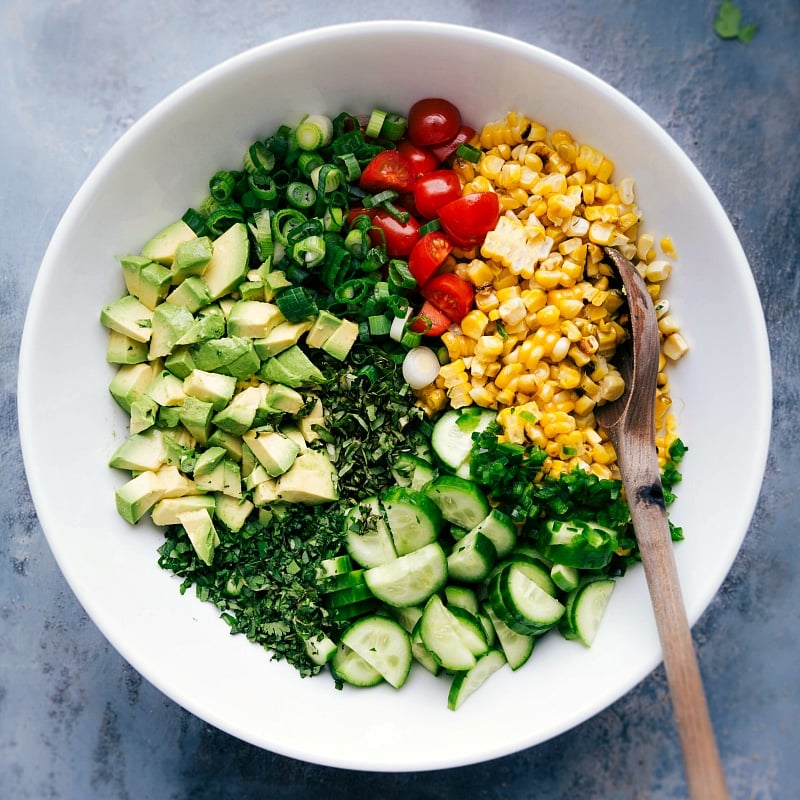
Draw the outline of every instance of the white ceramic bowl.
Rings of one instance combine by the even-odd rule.
[[[404,689],[336,690],[327,675],[307,680],[242,637],[231,637],[214,608],[178,591],[178,581],[157,566],[155,552],[162,535],[146,522],[131,528],[116,515],[112,491],[122,480],[105,463],[125,433],[126,418],[106,391],[113,370],[105,363],[106,334],[98,321],[99,309],[123,290],[117,256],[137,249],[151,234],[205,196],[208,177],[220,166],[236,167],[251,141],[308,112],[367,111],[375,105],[403,110],[421,96],[444,96],[455,102],[474,126],[515,109],[605,151],[617,163],[617,176],[634,175],[648,231],[672,237],[679,253],[668,292],[692,351],[672,373],[682,436],[690,448],[673,516],[687,536],[675,550],[690,620],[695,621],[718,590],[746,533],[761,485],[770,429],[771,390],[768,345],[760,305],[749,267],[731,226],[706,182],[668,135],[633,103],[582,69],[528,44],[476,30],[430,23],[375,22],[316,30],[275,41],[237,56],[188,83],[149,112],[120,139],[85,182],[57,228],[37,277],[22,342],[19,381],[19,421],[27,474],[40,521],[65,578],[99,629],[144,677],[186,709],[235,736],[275,752],[320,764],[379,771],[423,770],[461,765],[498,757],[544,741],[589,718],[628,691],[659,663],[661,655],[642,570],[636,568],[621,580],[592,650],[554,637],[543,640],[531,661],[520,672],[500,671],[456,713],[446,710],[447,683],[418,670]]]

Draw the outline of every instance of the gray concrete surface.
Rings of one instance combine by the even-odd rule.
[[[71,197],[110,145],[145,111],[188,78],[243,49],[307,27],[358,19],[411,18],[463,23],[517,36],[585,66],[632,98],[666,128],[704,173],[738,231],[759,287],[770,332],[775,386],[773,442],[762,494],[749,534],[726,582],[693,631],[733,797],[772,800],[800,797],[799,684],[800,451],[797,432],[800,280],[800,146],[800,6],[796,0],[741,0],[743,14],[760,27],[751,44],[720,40],[711,29],[717,3],[683,0],[522,2],[434,0],[327,2],[140,0],[1,0],[0,5],[0,290],[0,464],[0,798],[7,800],[99,800],[345,797],[482,799],[517,798],[681,798],[687,794],[662,668],[597,717],[547,743],[482,765],[422,774],[364,774],[304,764],[245,745],[190,715],[143,680],[103,639],[74,598],[49,552],[28,493],[19,450],[15,405],[18,347],[28,298],[47,242]],[[736,382],[747,380],[747,365],[720,390],[720,402],[736,403]]]

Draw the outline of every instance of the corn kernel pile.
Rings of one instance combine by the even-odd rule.
[[[548,453],[542,473],[555,476],[579,467],[603,478],[619,477],[613,446],[595,421],[594,406],[619,398],[625,383],[612,362],[617,346],[627,337],[625,299],[613,280],[614,270],[604,262],[603,246],[613,246],[634,263],[646,281],[658,314],[662,348],[655,405],[659,463],[663,465],[675,434],[666,364],[682,357],[688,348],[661,292],[676,254],[669,238],[658,243],[663,257],[658,256],[653,235],[641,231],[632,178],[613,183],[614,164],[600,151],[575,141],[566,130],[547,131],[546,127],[514,112],[486,125],[472,143],[483,152],[478,162],[457,159],[454,167],[462,181],[464,194],[494,190],[500,199],[501,218],[478,251],[455,250],[445,267],[475,285],[475,308],[441,337],[451,360],[442,366],[435,382],[418,393],[420,405],[430,413],[473,405],[496,409],[505,440],[539,446]]]

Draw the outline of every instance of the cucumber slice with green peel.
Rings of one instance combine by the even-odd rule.
[[[439,674],[441,670],[441,666],[437,660],[424,645],[419,629],[418,624],[411,633],[412,649],[412,657],[421,665],[433,675],[435,676]]]
[[[453,678],[448,695],[448,708],[453,711],[459,709],[468,698],[483,685],[488,678],[500,669],[507,663],[504,655],[500,650],[492,649],[482,656],[472,668],[465,672],[457,674]]]
[[[389,612],[393,618],[397,620],[409,634],[413,632],[422,615],[422,608],[419,606],[409,606],[407,607],[390,607]]]
[[[456,584],[448,583],[444,589],[444,598],[448,607],[457,606],[463,608],[476,616],[481,611],[476,592],[472,587],[462,586]]]
[[[495,628],[490,618],[485,613],[479,612],[476,617],[480,623],[489,647],[494,648],[497,642],[497,637]]]
[[[357,654],[374,669],[394,688],[400,688],[406,681],[410,671],[412,660],[411,640],[407,631],[395,620],[389,617],[375,615],[358,620],[346,629],[341,638],[341,643]]]
[[[307,639],[305,643],[306,654],[312,662],[320,666],[327,664],[333,657],[337,650],[337,646],[335,642],[327,636],[322,635],[317,638]]]
[[[443,414],[434,425],[431,436],[431,444],[434,452],[439,461],[454,472],[465,466],[469,459],[473,443],[472,434],[484,431],[496,418],[496,412],[486,409],[471,409],[467,411],[451,409]]]
[[[577,588],[580,582],[580,574],[577,568],[567,566],[560,564],[555,564],[551,567],[550,574],[551,578],[559,590],[566,592],[570,592]]]
[[[464,641],[460,623],[453,613],[443,603],[440,597],[434,594],[427,602],[419,623],[419,631],[422,643],[444,669],[459,671],[468,670],[476,664],[476,657]]]
[[[444,586],[447,580],[447,560],[443,550],[436,541],[387,563],[368,569],[365,573],[365,581],[374,596],[391,606],[401,607],[419,605]]]
[[[513,630],[497,616],[491,606],[487,605],[484,611],[494,627],[500,648],[503,652],[511,669],[515,671],[527,662],[533,653],[536,639],[533,635],[519,633]]]
[[[387,524],[398,556],[403,556],[437,540],[443,524],[442,515],[437,505],[423,493],[402,487],[394,487],[382,495],[381,502]]]
[[[339,590],[356,587],[364,584],[364,568],[358,568],[336,575],[331,576],[320,581],[320,590],[324,593],[335,592]]]
[[[455,544],[447,559],[449,575],[456,580],[468,583],[479,583],[486,579],[497,559],[497,552],[491,540],[477,529],[473,530]]]
[[[348,555],[341,555],[332,558],[324,559],[320,562],[317,574],[318,579],[321,580],[349,572],[353,567],[352,561]]]
[[[488,516],[490,508],[487,498],[478,485],[472,481],[453,475],[444,475],[437,478],[425,488],[425,494],[436,503],[440,510],[444,519],[453,525],[470,530],[476,526]]]
[[[484,628],[477,616],[464,609],[457,606],[452,606],[447,608],[456,620],[457,624],[457,633],[473,655],[478,658],[485,653],[489,648],[488,642]]]
[[[380,672],[373,667],[354,651],[340,642],[329,663],[332,675],[335,679],[354,686],[363,687],[370,687],[380,684],[384,679]]]
[[[543,632],[558,623],[565,611],[565,607],[552,595],[545,590],[526,570],[529,565],[511,563],[496,576],[498,590],[505,606],[518,621],[531,627],[531,632]]]
[[[567,628],[582,643],[587,647],[591,646],[595,639],[601,622],[615,587],[615,580],[608,578],[596,578],[584,583],[571,593],[567,602]]]
[[[395,547],[378,498],[373,496],[361,501],[347,512],[345,520],[345,545],[351,558],[361,566],[369,568],[389,562],[397,558]]]
[[[436,477],[436,473],[430,462],[414,454],[403,453],[398,456],[391,469],[392,474],[398,486],[405,487],[418,491],[422,489]]]
[[[473,530],[478,530],[490,539],[494,545],[498,558],[503,558],[511,552],[517,543],[517,534],[516,529],[510,517],[498,509],[492,509],[486,518],[479,523]]]
[[[330,614],[333,621],[341,623],[345,623],[355,619],[372,613],[378,608],[379,604],[375,598],[371,597],[366,599],[334,608],[330,608]]]
[[[364,580],[360,583],[349,587],[338,589],[327,594],[324,601],[331,610],[353,605],[375,597]]]
[[[526,554],[515,552],[498,563],[491,572],[490,579],[509,565],[513,564],[522,569],[526,576],[533,580],[545,591],[554,598],[557,594],[557,587],[550,574],[550,568],[540,561]]]

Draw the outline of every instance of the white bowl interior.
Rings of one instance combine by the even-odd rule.
[[[25,463],[36,508],[53,552],[76,595],[105,636],[142,675],[186,709],[243,740],[289,756],[332,766],[393,771],[450,767],[497,757],[544,741],[590,717],[629,690],[659,662],[660,650],[641,569],[621,579],[598,638],[591,651],[553,636],[539,644],[534,658],[517,674],[504,669],[455,714],[446,709],[447,683],[418,670],[404,690],[335,691],[329,678],[305,679],[241,637],[231,637],[214,608],[178,592],[178,581],[157,567],[155,550],[163,538],[151,524],[130,527],[116,515],[112,492],[125,478],[106,468],[107,459],[125,435],[126,419],[106,391],[113,371],[105,362],[106,333],[97,320],[100,308],[123,291],[117,256],[138,249],[151,234],[205,196],[208,177],[219,167],[237,167],[248,144],[308,112],[368,111],[375,105],[402,111],[421,96],[448,96],[474,126],[515,109],[604,150],[617,164],[617,177],[634,176],[649,231],[672,237],[680,254],[667,291],[692,350],[672,373],[683,438],[690,447],[672,514],[687,536],[675,551],[690,620],[695,621],[719,588],[746,533],[760,488],[769,437],[771,396],[768,346],[760,305],[748,264],[727,218],[706,183],[673,141],[643,112],[610,87],[575,66],[534,47],[488,33],[432,23],[384,22],[350,25],[298,34],[249,51],[197,78],[162,102],[122,137],[93,172],[68,209],[50,244],[33,291],[20,356],[19,415]],[[730,386],[746,363],[749,379]]]

